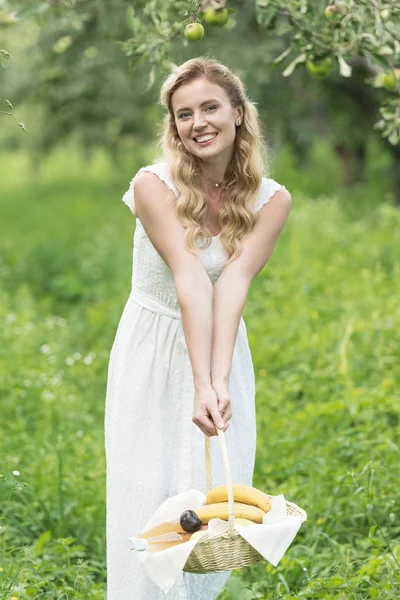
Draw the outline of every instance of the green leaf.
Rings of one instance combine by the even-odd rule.
[[[343,58],[341,55],[338,55],[338,59],[339,65],[340,74],[344,77],[351,77],[352,72],[352,68],[348,64]]]
[[[16,17],[19,19],[23,19],[30,18],[38,14],[41,14],[48,11],[50,7],[50,3],[40,3],[35,6],[29,7],[27,7],[21,10],[16,13]]]
[[[57,53],[57,54],[61,54],[65,52],[70,46],[72,43],[72,37],[69,35],[59,38],[53,47],[53,51]]]
[[[276,16],[277,10],[278,9],[274,6],[268,6],[267,8],[260,10],[256,13],[256,19],[258,24],[262,27],[268,27]]]
[[[389,137],[388,136],[388,141],[393,145],[397,145],[400,139],[399,134],[397,131],[393,131]]]
[[[376,53],[383,56],[390,55],[391,55],[394,53],[394,49],[390,46],[386,45],[384,45],[382,46],[376,50]]]
[[[247,589],[246,590],[246,585],[242,578],[237,576],[233,577],[230,577],[226,583],[224,587],[229,593],[231,600],[252,600],[254,594]]]
[[[151,89],[155,81],[155,67],[153,66],[150,72],[149,77],[148,83],[145,90],[147,92]]]
[[[276,58],[272,61],[273,64],[277,64],[281,62],[284,58],[289,55],[292,49],[293,48],[289,47]]]
[[[48,543],[50,540],[52,535],[50,530],[47,530],[39,537],[35,544],[34,549],[35,553],[40,553],[44,545]]]
[[[296,67],[299,63],[305,62],[306,58],[306,53],[302,53],[296,57],[288,66],[282,74],[285,78],[291,75],[294,71]]]

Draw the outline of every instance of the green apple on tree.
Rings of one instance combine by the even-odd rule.
[[[326,18],[332,18],[334,17],[336,13],[335,6],[333,5],[328,5],[325,9],[324,13]]]
[[[398,84],[400,84],[400,69],[395,69],[393,72],[393,70],[386,72],[383,76],[382,81],[382,85],[386,88],[390,90],[395,90]]]
[[[327,57],[323,59],[317,60],[308,59],[305,64],[307,72],[311,75],[315,77],[323,77],[329,74],[330,70],[331,72],[332,61],[331,57]]]
[[[217,26],[221,27],[227,24],[229,15],[228,9],[225,8],[219,9],[208,8],[205,12],[204,19],[209,25],[213,26]]]
[[[194,22],[196,23],[190,23],[185,27],[184,34],[186,38],[190,41],[197,41],[201,40],[204,36],[204,27],[198,22]]]
[[[328,5],[325,9],[324,14],[326,18],[331,19],[340,18],[345,15],[346,15],[348,11],[347,7],[344,3],[340,2],[336,2],[336,3]]]

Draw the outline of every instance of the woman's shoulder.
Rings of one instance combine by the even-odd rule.
[[[176,194],[178,193],[170,174],[170,172],[166,161],[160,159],[154,162],[139,169],[135,176],[135,179],[140,173],[150,172],[154,174],[169,187],[170,190]]]
[[[160,160],[140,168],[130,182],[129,188],[122,198],[122,200],[130,209],[135,216],[137,216],[135,205],[134,188],[134,184],[139,175],[143,173],[149,172],[154,174],[167,185],[169,189],[177,195],[177,191],[170,177],[166,162]]]
[[[154,162],[142,167],[137,171],[136,175],[137,177],[140,173],[147,172],[151,172],[156,174],[157,175],[166,175],[168,172],[167,165],[165,161],[156,161]]]
[[[283,188],[286,189],[284,185],[277,182],[276,180],[269,177],[263,176],[262,181],[256,202],[255,208],[257,212],[270,200],[277,191]]]

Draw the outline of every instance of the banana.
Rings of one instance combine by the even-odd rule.
[[[208,523],[212,518],[219,518],[224,520],[228,520],[229,512],[229,506],[228,502],[219,502],[211,504],[206,504],[196,509],[195,513],[201,521],[203,525]],[[234,516],[251,520],[256,523],[262,523],[263,516],[266,512],[257,507],[238,502],[234,502]]]
[[[235,501],[254,506],[259,508],[265,512],[269,512],[271,509],[271,502],[267,495],[263,492],[253,487],[240,484],[233,484],[232,486],[234,499]],[[212,489],[206,495],[207,501],[206,499],[207,504],[220,503],[228,500],[228,493],[226,484]]]

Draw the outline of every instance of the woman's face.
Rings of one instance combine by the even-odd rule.
[[[223,159],[228,164],[232,156],[236,131],[236,121],[243,118],[243,111],[241,107],[235,109],[231,106],[229,98],[225,90],[218,85],[208,81],[204,76],[189,83],[183,85],[175,91],[172,97],[172,108],[179,137],[187,150],[201,159],[213,162]],[[201,139],[209,133],[212,138],[202,142]]]

